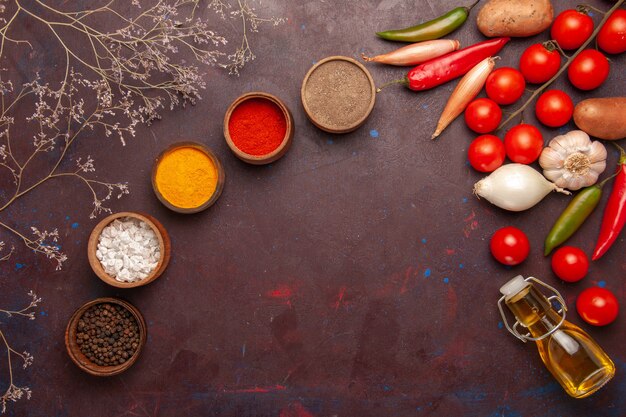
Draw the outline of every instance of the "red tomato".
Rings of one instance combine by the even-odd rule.
[[[511,104],[518,100],[523,95],[526,85],[524,77],[520,71],[510,67],[503,67],[495,70],[488,76],[485,86],[488,97],[500,105],[506,105]]]
[[[540,155],[544,146],[543,138],[541,132],[534,126],[527,124],[519,124],[510,129],[505,136],[504,142],[506,153],[511,161],[524,164],[529,164],[535,161]]]
[[[529,241],[525,233],[519,229],[510,226],[502,228],[495,232],[490,241],[490,249],[492,254],[496,260],[505,265],[511,266],[520,264],[528,257],[530,250],[530,246]]]
[[[560,53],[556,50],[549,51],[543,44],[533,44],[524,51],[520,58],[520,70],[527,82],[532,83],[544,83],[553,77],[559,71],[561,60]]]
[[[576,307],[579,314],[583,320],[592,325],[601,326],[607,325],[613,322],[617,317],[619,309],[619,305],[617,299],[613,293],[606,289],[598,287],[591,287],[583,291],[579,296],[576,302]]]
[[[608,59],[601,53],[593,49],[586,49],[579,54],[572,62],[568,69],[568,77],[571,83],[576,87],[582,90],[591,90],[600,86],[608,77],[610,68]]]
[[[464,115],[467,126],[474,131],[478,133],[487,133],[495,130],[498,126],[502,118],[502,112],[498,104],[491,100],[486,98],[480,98],[471,102],[467,107]]]
[[[573,114],[574,109],[574,105],[570,97],[564,92],[560,90],[549,90],[540,96],[536,103],[535,109],[536,115],[540,122],[549,127],[559,127],[564,125],[569,122]]]
[[[482,172],[492,172],[503,164],[506,155],[503,142],[497,137],[493,135],[482,135],[473,140],[468,149],[468,158],[471,165],[475,170]]]
[[[564,246],[557,250],[554,254],[552,258],[551,264],[553,272],[562,280],[568,282],[576,282],[581,280],[587,275],[589,267],[589,261],[584,251],[579,248],[571,246]]]
[[[604,51],[611,54],[618,54],[626,51],[626,9],[616,9],[610,16],[600,30],[597,39],[598,46]]]
[[[567,50],[577,49],[589,38],[593,31],[594,25],[592,18],[588,15],[576,10],[571,9],[564,11],[557,16],[552,25],[551,30],[551,39],[556,40],[562,49]]]

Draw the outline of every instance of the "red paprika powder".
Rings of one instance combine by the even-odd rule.
[[[232,141],[238,149],[250,155],[259,156],[267,155],[279,147],[285,137],[287,126],[286,120],[284,115],[280,108],[274,103],[265,99],[253,98],[245,101],[238,105],[232,113],[228,125],[229,133]]]

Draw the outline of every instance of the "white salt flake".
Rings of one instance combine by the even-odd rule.
[[[96,254],[107,274],[122,282],[135,282],[147,278],[157,266],[161,256],[158,239],[153,229],[145,222],[131,218],[124,218],[114,221],[105,227],[100,235]]]

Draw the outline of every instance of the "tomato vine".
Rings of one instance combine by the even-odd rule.
[[[526,100],[522,106],[512,113],[499,125],[498,130],[500,130],[518,116],[547,88],[565,71],[576,57],[594,40],[612,13],[620,7],[624,2],[624,0],[618,0],[612,8],[606,12],[602,12],[604,16],[599,25],[594,30],[590,37],[577,49],[575,53],[570,56],[563,54],[565,56],[566,60],[564,64],[554,76],[534,91],[530,97]]]

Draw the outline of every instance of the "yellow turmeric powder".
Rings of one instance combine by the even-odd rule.
[[[209,200],[216,190],[218,177],[217,169],[211,158],[199,149],[187,146],[174,149],[164,155],[157,167],[155,178],[157,187],[162,196],[173,205],[180,208],[197,208]]]

